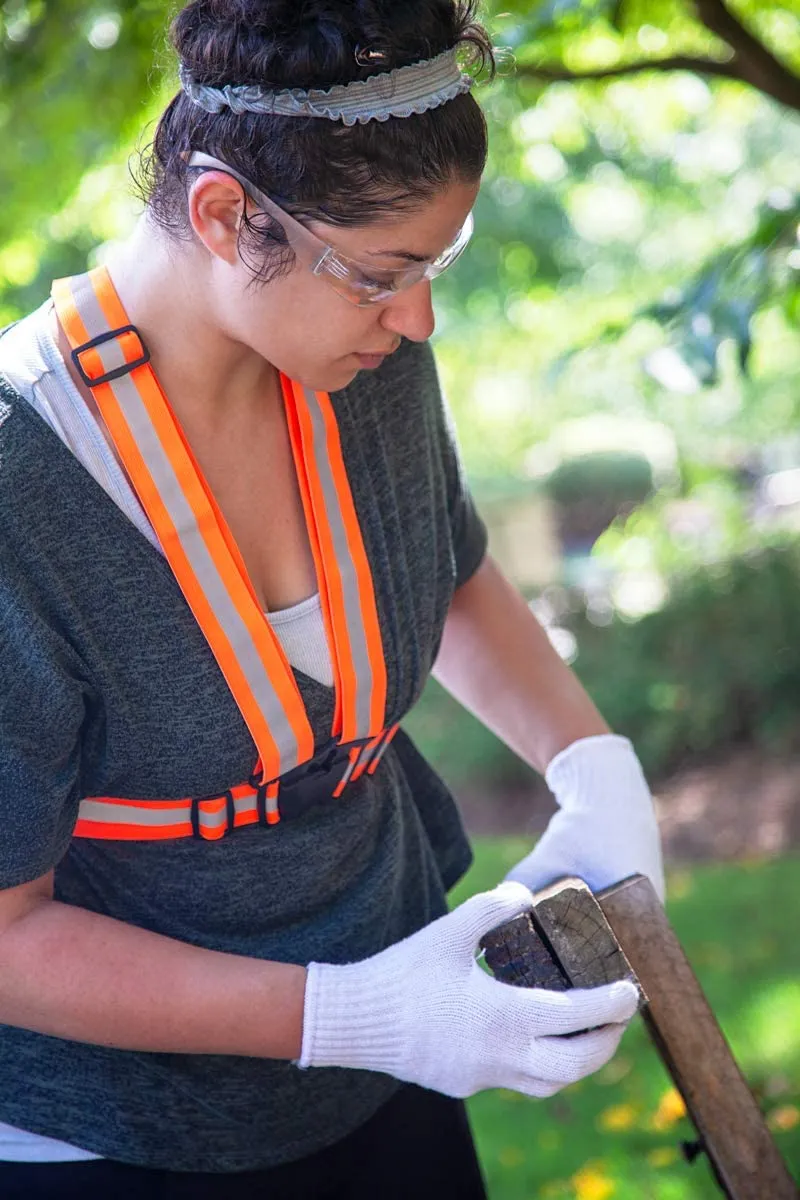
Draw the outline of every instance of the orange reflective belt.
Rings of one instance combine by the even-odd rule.
[[[258,823],[261,818],[258,805],[259,791],[244,783],[216,797],[196,801],[189,798],[172,801],[148,801],[104,797],[88,798],[81,801],[79,819],[74,836],[121,840],[159,840],[193,836],[208,840],[218,840],[231,829]]]
[[[193,614],[203,632],[256,744],[260,784],[267,784],[266,821],[279,820],[278,779],[314,756],[314,737],[294,675],[260,605],[235,542],[152,369],[147,348],[127,316],[105,267],[84,275],[54,282],[52,293],[57,315],[72,349],[73,362],[92,392],[116,449]],[[329,397],[280,376],[291,443],[315,565],[334,672],[336,702],[332,734],[345,744],[366,739],[365,760],[375,753],[369,746],[383,740],[387,678],[372,577],[347,477],[335,414]],[[102,798],[83,801],[76,833],[80,836],[99,836],[89,830],[98,824],[84,805],[103,804],[103,824],[127,831],[103,836],[180,837],[151,830],[171,828],[143,818],[143,805],[193,804],[189,801],[142,802]],[[347,770],[353,775],[359,751]],[[118,821],[108,819],[116,805]]]
[[[236,786],[217,796],[156,801],[105,797],[91,797],[81,800],[79,819],[73,835],[98,839],[133,840],[159,840],[183,837],[218,840],[234,829],[250,825],[269,823],[268,803],[271,795],[278,796],[278,782],[256,787],[249,783]],[[372,743],[351,749],[348,755],[348,766],[338,784],[329,794],[338,799],[348,784],[366,771],[370,774],[374,772],[399,726],[395,724]]]

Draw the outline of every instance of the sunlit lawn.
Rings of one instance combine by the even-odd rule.
[[[602,1072],[547,1101],[530,1100],[510,1092],[489,1092],[472,1099],[469,1107],[492,1200],[701,1200],[722,1195],[703,1157],[688,1166],[679,1145],[695,1136],[670,1081],[638,1020],[627,1033],[616,1057]],[[800,858],[776,861],[704,866],[672,874],[668,913],[750,1085],[754,1089],[791,1171],[800,1179]],[[524,841],[505,839],[478,842],[474,867],[453,895],[454,902],[495,883],[526,849]]]

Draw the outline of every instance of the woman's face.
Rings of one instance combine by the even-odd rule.
[[[288,273],[263,286],[256,284],[237,252],[215,264],[216,315],[228,337],[259,354],[287,375],[317,390],[335,391],[348,385],[359,371],[373,369],[400,345],[401,338],[424,342],[432,334],[435,322],[431,301],[431,283],[425,279],[385,301],[360,308],[339,295],[327,281],[298,260]],[[344,228],[316,222],[307,225],[315,235],[344,255],[374,268],[404,268],[413,260],[435,260],[456,238],[475,202],[479,184],[455,182],[412,213],[403,213],[362,226]],[[218,171],[202,175],[200,181],[230,181]],[[234,185],[241,212],[241,189]]]

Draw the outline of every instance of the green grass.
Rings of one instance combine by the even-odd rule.
[[[680,1142],[695,1136],[687,1119],[680,1116],[671,1083],[639,1020],[628,1031],[615,1058],[596,1075],[543,1102],[508,1092],[486,1092],[470,1100],[469,1109],[492,1200],[718,1200],[721,1193],[704,1158],[687,1165],[680,1151]],[[776,1141],[793,1175],[800,1176],[800,859],[788,857],[777,861],[709,865],[672,873],[668,914],[740,1065],[767,1116]],[[474,892],[492,887],[529,846],[520,838],[478,841],[475,865],[453,894],[455,904]]]

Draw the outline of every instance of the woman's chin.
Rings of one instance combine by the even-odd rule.
[[[314,381],[308,380],[305,384],[316,391],[331,392],[338,391],[348,386],[361,371],[361,367],[351,356],[342,363],[324,372],[320,372],[318,377]]]
[[[297,382],[313,391],[330,392],[341,390],[349,385],[363,369],[365,365],[358,354],[348,354],[325,364],[321,364],[310,369],[299,371],[293,376]]]

